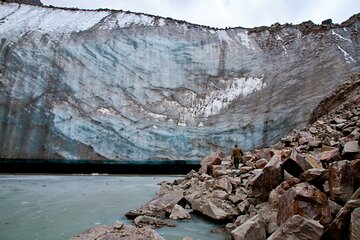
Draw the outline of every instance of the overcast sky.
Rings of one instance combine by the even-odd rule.
[[[258,0],[101,0],[41,0],[43,4],[64,7],[75,7],[87,9],[94,9],[103,8],[129,10],[135,12],[140,12],[187,21],[193,23],[223,28],[226,27],[252,27],[265,25],[269,26],[276,22],[297,24],[311,19],[314,23],[321,23],[322,20],[332,18],[334,23],[340,23],[344,21],[354,14],[360,12],[360,0]]]

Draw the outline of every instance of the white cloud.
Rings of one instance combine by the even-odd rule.
[[[296,24],[304,21],[311,20],[316,23],[321,23],[321,21],[328,18],[332,18],[334,22],[340,22],[344,21],[354,14],[360,12],[360,0],[304,0],[300,1],[296,0],[275,0],[271,1],[267,0],[202,0],[130,0],[108,0],[104,1],[96,0],[64,0],[60,1],[56,0],[42,0],[43,4],[58,6],[75,7],[91,9],[104,8],[128,10],[136,12],[140,12],[183,20],[194,23],[218,27],[234,27],[238,26],[247,27],[252,27],[266,25],[270,25],[276,22],[285,23],[292,23]]]

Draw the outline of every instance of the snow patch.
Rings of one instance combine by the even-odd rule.
[[[285,53],[285,55],[289,55],[288,54],[287,50],[284,45],[282,47]]]
[[[51,33],[50,36],[53,36],[57,34],[68,34],[74,32],[84,31],[92,27],[102,19],[110,14],[109,12],[78,11],[70,11],[58,9],[43,8],[26,5],[20,5],[18,9],[10,15],[5,18],[0,26],[0,34],[9,38],[15,39],[21,37],[21,36],[30,32],[37,33]],[[11,4],[0,5],[1,12],[8,12],[15,7]]]
[[[179,126],[186,127],[187,126],[184,120],[180,120],[182,121],[179,121],[177,125]]]
[[[353,42],[349,39],[345,38],[339,34],[337,32],[336,34],[334,30],[332,30],[332,35],[334,35],[342,40],[347,41],[350,43],[351,43]]]
[[[356,62],[350,55],[351,54],[349,54],[339,46],[336,47],[344,54],[344,58],[347,63]]]
[[[98,25],[102,29],[106,28],[108,29],[119,28],[137,25],[146,26],[161,26],[165,25],[165,20],[161,19],[158,21],[153,17],[140,14],[126,13],[122,12],[118,13],[113,13],[110,11],[73,11],[58,9],[36,7],[27,5],[9,4],[2,4],[0,7],[0,19],[5,18],[0,23],[0,36],[14,40],[18,39],[23,35],[30,33],[40,34],[49,33],[49,37],[57,38],[57,35],[68,35],[71,33],[85,31],[90,29]]]
[[[154,112],[148,112],[149,115],[157,121],[165,121],[167,118],[167,116],[162,114],[152,113]]]
[[[246,33],[248,32],[241,32],[236,35],[239,37],[240,37],[240,43],[247,48],[250,49],[254,50],[255,48],[251,42],[251,41],[248,34]]]
[[[97,112],[102,114],[105,115],[110,115],[114,116],[116,115],[116,111],[114,109],[110,108],[110,109],[105,108],[101,108],[97,110]]]
[[[233,41],[230,37],[226,31],[227,30],[218,30],[217,33],[219,39],[223,42],[232,43]]]
[[[209,30],[208,31],[208,32],[214,35],[215,33],[216,35],[216,31],[211,29]]]
[[[127,27],[135,25],[148,26],[153,26],[155,23],[155,18],[153,17],[148,16],[140,14],[126,13],[118,13],[116,17],[117,21],[117,24],[119,28]],[[164,24],[164,22],[159,22],[159,25],[161,26],[160,24]]]
[[[207,117],[213,115],[219,114],[221,110],[225,108],[231,104],[235,100],[240,97],[245,97],[252,93],[261,89],[267,85],[263,81],[264,77],[262,76],[261,78],[254,77],[254,78],[248,77],[250,78],[234,78],[231,84],[224,89],[211,92],[208,96],[206,96],[205,102],[208,103],[204,110],[204,115]]]

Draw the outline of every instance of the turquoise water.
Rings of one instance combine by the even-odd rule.
[[[180,176],[119,176],[111,175],[105,176],[73,175],[0,175],[0,240],[63,240],[97,225],[111,225],[117,220],[128,223],[132,223],[124,217],[124,213],[140,206],[152,198],[159,189],[158,183],[165,180],[172,181]],[[181,239],[186,236],[199,240],[212,239],[226,239],[225,235],[210,233],[218,226],[192,214],[193,220],[176,222],[177,227],[173,228],[168,227],[157,229],[158,233],[168,240],[173,240]]]

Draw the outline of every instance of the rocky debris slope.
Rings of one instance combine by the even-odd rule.
[[[360,15],[355,15],[343,24],[301,25],[278,25],[256,29],[235,28],[227,29],[217,29],[150,15],[111,10],[86,11],[0,3],[0,136],[0,157],[13,159],[130,160],[197,160],[216,150],[225,150],[236,142],[246,150],[272,145],[293,129],[306,126],[315,107],[352,73],[360,71]]]
[[[273,147],[260,149],[244,154],[240,169],[234,169],[228,157],[221,151],[215,152],[202,160],[200,171],[190,171],[185,178],[169,182],[162,182],[159,192],[156,197],[136,210],[129,211],[125,216],[134,220],[136,227],[150,226],[157,227],[170,224],[168,219],[191,219],[189,212],[197,213],[216,222],[226,224],[225,228],[235,240],[290,239],[297,240],[342,239],[359,240],[360,184],[360,74],[356,74],[344,86],[353,85],[342,103],[307,127],[301,130],[294,130]],[[334,97],[341,92],[341,89],[334,92]]]

